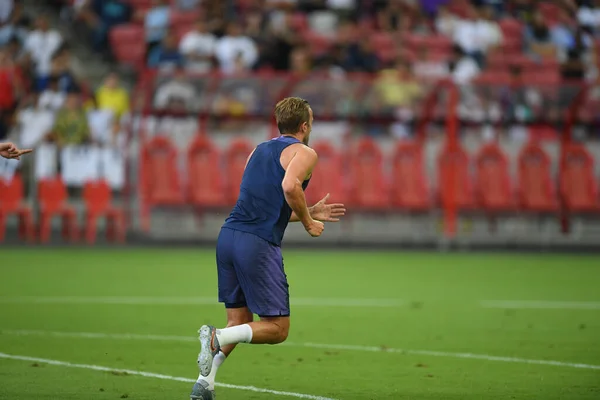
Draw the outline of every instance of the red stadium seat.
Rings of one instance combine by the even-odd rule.
[[[332,45],[332,40],[329,38],[318,34],[312,31],[308,30],[303,33],[303,39],[307,44],[310,50],[311,54],[316,55],[322,55],[326,53],[330,49]]]
[[[24,188],[22,179],[20,175],[15,175],[11,181],[6,181],[0,178],[0,242],[4,240],[6,225],[8,216],[15,215],[19,218],[19,235],[22,240],[30,241],[34,239],[34,228],[32,210],[23,203],[23,196]]]
[[[166,137],[156,137],[143,145],[141,157],[141,177],[140,181],[142,190],[141,194],[143,201],[147,202],[150,206],[166,206],[183,204],[182,187],[180,181],[180,177],[176,162],[177,160],[177,151],[172,143]]]
[[[230,146],[226,153],[227,175],[226,200],[231,204],[234,204],[237,200],[240,186],[244,172],[246,163],[250,154],[252,153],[253,149],[250,143],[244,140],[235,140]]]
[[[566,209],[570,212],[581,213],[595,212],[599,211],[600,206],[598,202],[598,190],[594,174],[594,161],[592,157],[583,145],[579,144],[571,144],[565,149],[564,160],[560,173],[560,195],[564,204]]]
[[[41,180],[38,184],[38,199],[40,206],[40,224],[39,228],[40,234],[40,241],[44,243],[49,241],[51,233],[51,222],[53,217],[58,216],[62,217],[62,234],[63,238],[74,242],[78,238],[77,217],[75,209],[66,203],[68,196],[66,186],[60,178],[53,179]]]
[[[115,57],[120,63],[132,66],[137,69],[143,68],[145,61],[146,48],[143,27],[135,24],[126,24],[113,27],[109,34],[109,39],[111,44],[111,48]]]
[[[396,42],[391,34],[386,32],[375,32],[370,35],[371,44],[373,48],[377,51],[386,51],[392,49],[396,47],[395,42]]]
[[[220,207],[226,204],[224,186],[221,173],[222,169],[220,163],[220,154],[218,150],[209,140],[199,135],[190,145],[187,156],[187,167],[189,182],[189,197],[192,204],[199,207]]]
[[[152,207],[157,206],[176,206],[184,203],[184,199],[182,193],[179,171],[177,167],[177,151],[172,143],[166,137],[155,137],[142,146],[140,161],[140,187],[141,211],[142,226],[147,230],[150,226],[149,220]]]
[[[551,177],[551,163],[549,157],[536,142],[531,142],[524,147],[519,156],[518,166],[519,184],[519,202],[523,210],[538,212],[553,212],[557,210],[557,204],[555,191]]]
[[[505,155],[496,143],[493,143],[483,146],[476,157],[476,172],[475,187],[476,197],[478,204],[481,208],[490,212],[495,212],[508,211],[514,209],[514,204],[509,171],[509,164]]]
[[[313,147],[318,154],[319,160],[313,172],[311,181],[306,191],[307,202],[312,205],[321,200],[328,192],[330,195],[329,202],[346,202],[345,177],[343,166],[343,160],[341,156],[331,144],[326,142],[318,142]]]
[[[417,142],[402,142],[398,144],[392,159],[391,197],[393,206],[402,209],[413,211],[425,211],[429,209],[431,205],[427,181],[424,168],[422,148]]]
[[[457,209],[462,210],[469,210],[474,208],[474,202],[472,178],[469,169],[469,158],[465,150],[461,148],[453,150],[447,147],[441,151],[438,160],[438,174],[439,196],[441,205],[445,206],[452,203],[453,199]]]
[[[142,43],[145,41],[145,37],[144,28],[138,24],[126,24],[118,25],[112,28],[109,33],[110,41],[113,46],[125,43]]]
[[[291,15],[290,20],[289,22],[291,26],[289,27],[292,29],[296,32],[303,32],[307,30],[308,28],[308,21],[305,13],[298,12],[300,13],[295,13]]]
[[[405,39],[407,43],[412,49],[416,50],[420,48],[425,47],[431,52],[441,52],[450,53],[452,49],[453,45],[452,41],[448,37],[441,35],[432,35],[428,36],[414,35],[407,35]]]
[[[360,140],[352,150],[350,158],[350,166],[351,192],[349,202],[358,208],[366,210],[384,210],[388,208],[390,204],[390,198],[387,183],[384,176],[383,165],[383,155],[378,145],[371,138],[365,138]]]
[[[107,226],[106,234],[109,240],[114,240],[123,243],[125,240],[125,216],[122,209],[112,206],[112,198],[111,189],[107,182],[103,181],[98,181],[94,182],[86,182],[83,189],[83,197],[85,205],[85,239],[88,244],[93,244],[96,240],[97,227],[99,218],[105,217]]]
[[[170,15],[170,26],[176,28],[179,26],[189,26],[193,24],[200,19],[202,13],[198,11],[180,11],[172,9]]]
[[[521,40],[523,35],[523,26],[517,19],[511,18],[503,18],[499,23],[499,25],[504,37],[512,39]]]

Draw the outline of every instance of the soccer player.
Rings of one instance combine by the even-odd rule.
[[[17,148],[13,143],[8,142],[6,143],[0,143],[0,156],[7,159],[15,159],[19,160],[21,155],[23,155],[32,152],[32,149],[24,149],[22,150]]]
[[[237,203],[220,231],[216,251],[218,278],[219,301],[225,303],[227,318],[227,328],[219,329],[209,325],[202,326],[199,331],[201,350],[198,356],[199,377],[193,388],[190,396],[192,400],[212,400],[214,396],[214,386],[217,370],[238,343],[267,344],[278,344],[287,339],[290,323],[290,314],[288,286],[280,247],[288,222],[301,222],[310,236],[317,237],[322,234],[325,222],[337,222],[345,213],[344,204],[327,204],[328,195],[312,207],[307,207],[304,193],[317,160],[317,153],[308,146],[313,120],[313,113],[307,101],[296,97],[282,99],[275,107],[275,116],[280,136],[257,146],[249,156],[243,176]],[[253,322],[253,314],[257,314],[260,319]]]

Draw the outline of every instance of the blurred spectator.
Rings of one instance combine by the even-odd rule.
[[[213,63],[216,41],[216,37],[208,31],[206,24],[203,20],[198,20],[195,25],[194,29],[184,35],[179,45],[179,50],[185,57],[185,64],[186,68],[194,72],[206,72],[211,70]]]
[[[435,16],[439,9],[446,5],[449,1],[450,0],[420,0],[420,3],[424,13],[428,16]]]
[[[92,41],[94,46],[97,51],[106,51],[108,43],[108,33],[112,27],[129,22],[132,16],[132,8],[130,4],[122,0],[82,0],[79,5],[76,4],[77,15],[92,31]]]
[[[20,76],[12,61],[9,56],[9,53],[3,49],[0,52],[0,139],[5,138],[8,134],[14,110],[22,90],[22,86]]]
[[[97,98],[92,97],[90,101],[91,106],[87,111],[87,117],[91,138],[96,143],[102,144],[117,145],[117,138],[120,131],[120,127],[112,109],[108,108],[102,108],[98,103]]]
[[[59,84],[59,78],[56,76],[51,76],[48,80],[46,88],[40,95],[38,101],[38,108],[47,110],[56,111],[63,107],[66,97],[65,91],[61,90]]]
[[[76,58],[72,57],[69,47],[65,45],[63,45],[55,52],[52,58],[50,71],[48,75],[44,76],[39,76],[36,80],[36,90],[41,92],[47,88],[49,79],[53,77],[58,80],[58,87],[60,91],[67,92],[79,86],[83,75],[83,69]]]
[[[152,68],[170,69],[182,67],[184,64],[184,57],[179,51],[177,44],[177,39],[173,33],[168,33],[160,45],[154,48],[150,53],[148,59],[148,66]]]
[[[105,79],[103,83],[96,92],[95,99],[98,110],[110,110],[113,114],[117,122],[125,114],[129,112],[130,100],[128,92],[120,85],[119,76],[115,73],[110,73]]]
[[[547,25],[543,15],[539,12],[537,12],[532,15],[532,21],[525,29],[525,43],[529,54],[537,58],[544,58],[555,57],[556,53],[556,49],[552,41],[550,30]]]
[[[449,62],[449,69],[454,83],[462,85],[470,83],[472,79],[478,75],[480,71],[479,67],[472,57],[466,55],[460,46],[454,46],[452,58]]]
[[[176,0],[175,4],[178,9],[183,10],[193,10],[198,7],[201,3],[201,0]]]
[[[19,59],[22,54],[23,47],[21,43],[17,37],[13,37],[4,45],[3,50],[6,51],[8,55],[11,60],[16,61]]]
[[[448,76],[450,72],[448,65],[440,60],[435,60],[431,58],[428,47],[420,47],[417,52],[417,59],[413,62],[412,67],[413,72],[417,78],[428,80],[435,80],[442,79]]]
[[[4,0],[0,2],[0,45],[3,45],[10,41],[12,37],[17,37],[23,41],[26,35],[26,30],[21,26],[24,22],[22,0]]]
[[[375,83],[375,87],[386,109],[393,109],[402,108],[407,109],[413,107],[416,100],[420,98],[424,93],[423,88],[411,71],[409,63],[402,59],[397,61],[394,68],[386,69],[380,71]]]
[[[302,75],[306,74],[310,72],[312,68],[310,53],[306,47],[296,47],[290,54],[290,62],[289,60],[290,68],[290,73],[297,75]]]
[[[581,54],[577,49],[572,49],[567,52],[567,59],[561,66],[561,75],[563,79],[570,80],[581,80],[585,77],[586,69],[584,64],[581,59]]]
[[[497,21],[495,20],[492,7],[479,7],[479,17],[477,21],[477,35],[482,43],[481,45],[483,53],[487,53],[494,48],[502,44],[503,40],[503,34]]]
[[[399,28],[401,18],[403,14],[403,6],[402,1],[390,1],[379,7],[376,14],[377,24],[379,28],[384,31],[393,31]]]
[[[329,51],[317,59],[315,64],[318,69],[327,71],[331,73],[343,73],[345,70],[345,64],[348,57],[348,47],[341,44],[336,44]]]
[[[158,87],[154,99],[154,107],[161,110],[165,109],[173,111],[185,112],[192,108],[193,108],[197,95],[196,89],[184,75],[177,73],[174,78],[167,81]]]
[[[374,73],[379,67],[379,59],[373,48],[369,37],[363,37],[357,42],[352,44],[348,47],[346,59],[343,64],[345,70],[352,72],[367,72]]]
[[[356,8],[357,4],[357,0],[326,0],[326,7],[334,11],[341,16],[347,17],[351,16]]]
[[[487,19],[489,11],[482,12],[485,16],[478,14],[477,10],[473,7],[468,7],[466,13],[466,17],[458,21],[454,35],[454,43],[462,49],[464,53],[472,57],[477,61],[479,65],[483,65],[487,48],[498,44],[502,41],[502,36],[498,24],[494,21]]]
[[[582,27],[590,29],[592,31],[596,31],[600,30],[600,1],[596,0],[588,0],[583,2],[577,13],[577,19],[579,23]]]
[[[32,31],[27,37],[25,44],[25,50],[27,55],[35,66],[36,75],[43,77],[49,75],[51,68],[51,61],[55,51],[58,49],[62,42],[62,36],[56,31],[51,29],[48,21],[46,17],[42,15],[37,18],[36,23],[36,30]]]
[[[551,40],[559,51],[559,54],[564,57],[567,51],[571,49],[575,46],[575,31],[572,25],[575,20],[571,20],[568,14],[564,9],[560,9],[557,16],[558,21],[552,27],[550,31]]]
[[[0,49],[0,113],[3,114],[13,110],[21,94],[23,89],[20,75],[10,56],[9,52],[5,49]]]
[[[78,91],[74,90],[68,93],[64,106],[57,112],[55,123],[50,138],[56,142],[59,146],[74,145],[82,144],[90,140],[90,130],[87,117],[81,103],[81,96]]]
[[[301,40],[298,34],[294,29],[293,20],[293,14],[290,12],[285,14],[281,25],[271,25],[270,30],[265,36],[264,45],[267,49],[264,53],[267,53],[268,63],[276,70],[289,70],[289,65],[290,55],[293,49],[300,44]]]
[[[253,40],[246,36],[243,36],[241,28],[238,23],[230,23],[227,28],[227,35],[218,40],[215,51],[216,56],[222,71],[228,74],[236,69],[236,60],[241,60],[245,68],[251,68],[258,61],[258,53],[256,45]]]
[[[459,20],[454,14],[453,15],[445,5],[439,8],[437,16],[435,20],[435,26],[438,33],[451,38],[454,37],[456,28]]]
[[[163,41],[167,34],[169,26],[170,14],[170,8],[166,0],[152,0],[152,8],[146,13],[144,21],[146,40],[148,47],[148,52],[150,52]]]

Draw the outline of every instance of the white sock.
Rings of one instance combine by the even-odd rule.
[[[226,357],[223,352],[219,352],[213,359],[211,371],[209,375],[205,377],[200,374],[197,381],[203,380],[207,382],[209,390],[214,390],[215,380],[217,371],[221,364],[225,361]]]
[[[217,338],[221,347],[229,344],[246,343],[250,343],[252,339],[253,334],[252,329],[249,324],[245,324],[221,329],[217,329],[216,334]]]

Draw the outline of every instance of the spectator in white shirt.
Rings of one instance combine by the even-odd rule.
[[[197,100],[197,92],[195,86],[190,83],[186,77],[179,74],[176,74],[175,78],[160,85],[156,91],[154,98],[154,106],[156,109],[176,111],[186,111],[194,108],[194,101]]]
[[[440,6],[438,10],[437,16],[435,20],[435,27],[437,32],[442,35],[449,37],[454,37],[455,32],[457,24],[459,20],[454,14],[452,14],[446,6]]]
[[[212,67],[212,62],[214,55],[216,43],[216,39],[214,35],[208,31],[204,21],[200,20],[196,23],[195,28],[183,36],[179,46],[180,52],[185,56],[185,67],[194,72],[208,72]]]
[[[49,78],[48,86],[40,95],[38,101],[38,108],[47,110],[56,111],[62,108],[66,98],[66,95],[64,91],[60,90],[59,85],[59,78],[54,76]]]
[[[468,7],[466,18],[461,19],[457,22],[453,37],[454,43],[460,47],[466,54],[472,55],[483,51],[484,45],[482,38],[478,37],[477,16],[474,7]]]
[[[469,84],[480,72],[480,68],[473,58],[465,54],[463,50],[458,46],[454,46],[453,57],[449,64],[449,67],[454,83],[460,85]]]
[[[590,28],[596,31],[600,29],[600,0],[594,0],[587,2],[580,7],[577,13],[577,19],[580,25],[587,28]]]
[[[45,76],[49,74],[51,69],[51,62],[54,52],[58,49],[62,42],[62,36],[56,31],[50,29],[49,22],[45,16],[39,16],[36,22],[36,29],[28,35],[25,44],[25,51],[32,61],[34,63],[37,76]]]
[[[258,51],[256,45],[253,40],[246,36],[242,35],[241,27],[236,23],[229,23],[227,30],[227,35],[218,40],[215,51],[215,54],[220,66],[221,70],[226,73],[232,73],[236,68],[240,59],[245,68],[251,68],[256,62],[258,58]]]
[[[490,6],[486,7],[481,7],[479,10],[479,18],[476,24],[476,31],[481,41],[481,50],[486,53],[495,47],[501,44],[503,40],[503,35],[498,22],[494,19],[493,10]]]

